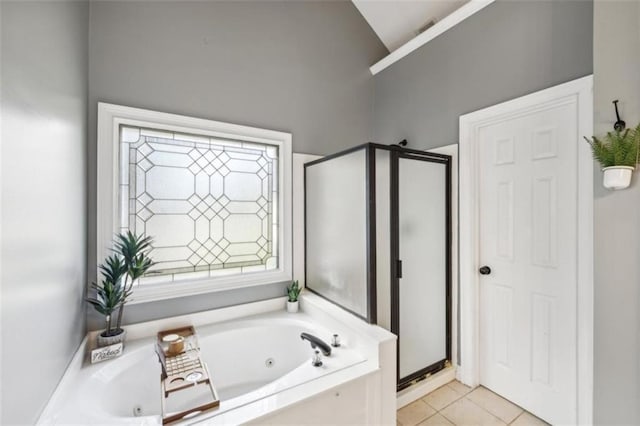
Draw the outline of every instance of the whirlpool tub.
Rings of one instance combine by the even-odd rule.
[[[374,327],[361,323],[355,330],[321,310],[323,301],[307,297],[307,311],[316,312],[316,317],[307,313],[289,314],[280,310],[202,325],[196,325],[202,358],[207,364],[220,399],[220,407],[186,419],[182,423],[231,424],[258,422],[263,418],[278,422],[306,423],[304,418],[296,419],[296,411],[289,408],[302,405],[302,413],[312,410],[318,396],[337,398],[335,390],[350,383],[345,392],[352,388],[355,398],[378,399],[381,392],[371,394],[371,381],[378,383],[376,376],[380,374],[380,360],[375,346],[380,344],[356,329]],[[76,369],[71,366],[40,420],[42,424],[162,424],[161,415],[160,366],[154,351],[155,333],[151,334],[152,325],[146,324],[147,337],[135,338],[137,334],[144,334],[141,329],[128,332],[135,339],[128,339],[124,355],[116,359],[93,365],[85,364]],[[314,352],[308,342],[299,338],[303,332],[310,333],[329,343],[334,332],[341,336],[341,346],[333,349],[331,355],[323,358],[321,367],[312,366],[311,360]],[[345,421],[363,423],[387,423],[379,416],[363,411],[362,406],[377,403],[373,400],[357,402],[360,410],[344,417]],[[174,320],[176,325],[185,325],[183,318]],[[376,332],[394,343],[381,329]],[[267,309],[264,302],[258,302],[258,309]],[[361,382],[362,393],[353,385]],[[193,401],[193,406],[198,405],[202,401]],[[350,399],[348,392],[342,399]],[[346,407],[355,401],[346,401]]]

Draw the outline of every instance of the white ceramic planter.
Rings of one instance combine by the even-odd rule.
[[[286,304],[287,312],[291,313],[295,313],[298,312],[299,308],[299,301],[291,302],[287,301],[287,306]]]
[[[632,174],[634,170],[634,167],[626,166],[612,166],[601,169],[604,171],[603,184],[605,188],[614,190],[618,190],[626,188],[630,185]]]
[[[110,336],[106,337],[102,336],[100,332],[97,336],[97,347],[103,347],[110,346],[117,343],[124,342],[126,337],[126,330],[123,329],[122,332],[114,336]]]

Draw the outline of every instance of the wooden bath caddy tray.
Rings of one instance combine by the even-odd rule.
[[[202,361],[196,333],[193,326],[167,330],[158,332],[157,336],[156,351],[162,367],[161,381],[162,395],[161,401],[163,424],[167,424],[183,419],[187,416],[217,408],[220,403],[217,392],[214,387],[206,364]],[[171,345],[164,338],[171,335],[177,335],[183,344]],[[199,401],[208,400],[206,402],[194,407],[184,406],[191,400]],[[169,407],[176,404],[178,407]]]

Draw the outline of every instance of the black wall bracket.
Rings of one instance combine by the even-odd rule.
[[[623,131],[625,129],[626,125],[625,121],[621,120],[618,109],[618,104],[619,100],[614,100],[613,102],[615,109],[616,117],[617,121],[614,124],[614,130],[618,131],[619,132]]]

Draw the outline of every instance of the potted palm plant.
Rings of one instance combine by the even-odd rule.
[[[298,300],[301,289],[299,285],[297,280],[292,282],[290,286],[287,287],[287,294],[288,298],[287,303],[287,312],[292,313],[298,312],[299,306],[299,300]]]
[[[102,277],[100,284],[92,283],[93,296],[87,298],[88,302],[100,313],[105,316],[105,330],[98,334],[97,343],[99,347],[107,346],[124,341],[127,332],[121,327],[124,307],[132,293],[134,283],[152,266],[153,262],[149,255],[152,241],[150,237],[138,236],[129,231],[125,234],[119,234],[116,238],[113,251],[99,267]],[[117,317],[114,324],[113,315],[117,310]]]
[[[603,184],[605,188],[615,190],[627,188],[630,184],[632,174],[638,161],[640,152],[640,124],[635,129],[617,130],[614,132],[608,132],[604,138],[600,139],[595,136],[590,140],[585,138],[591,147],[594,159],[598,161],[603,168],[604,176]]]

